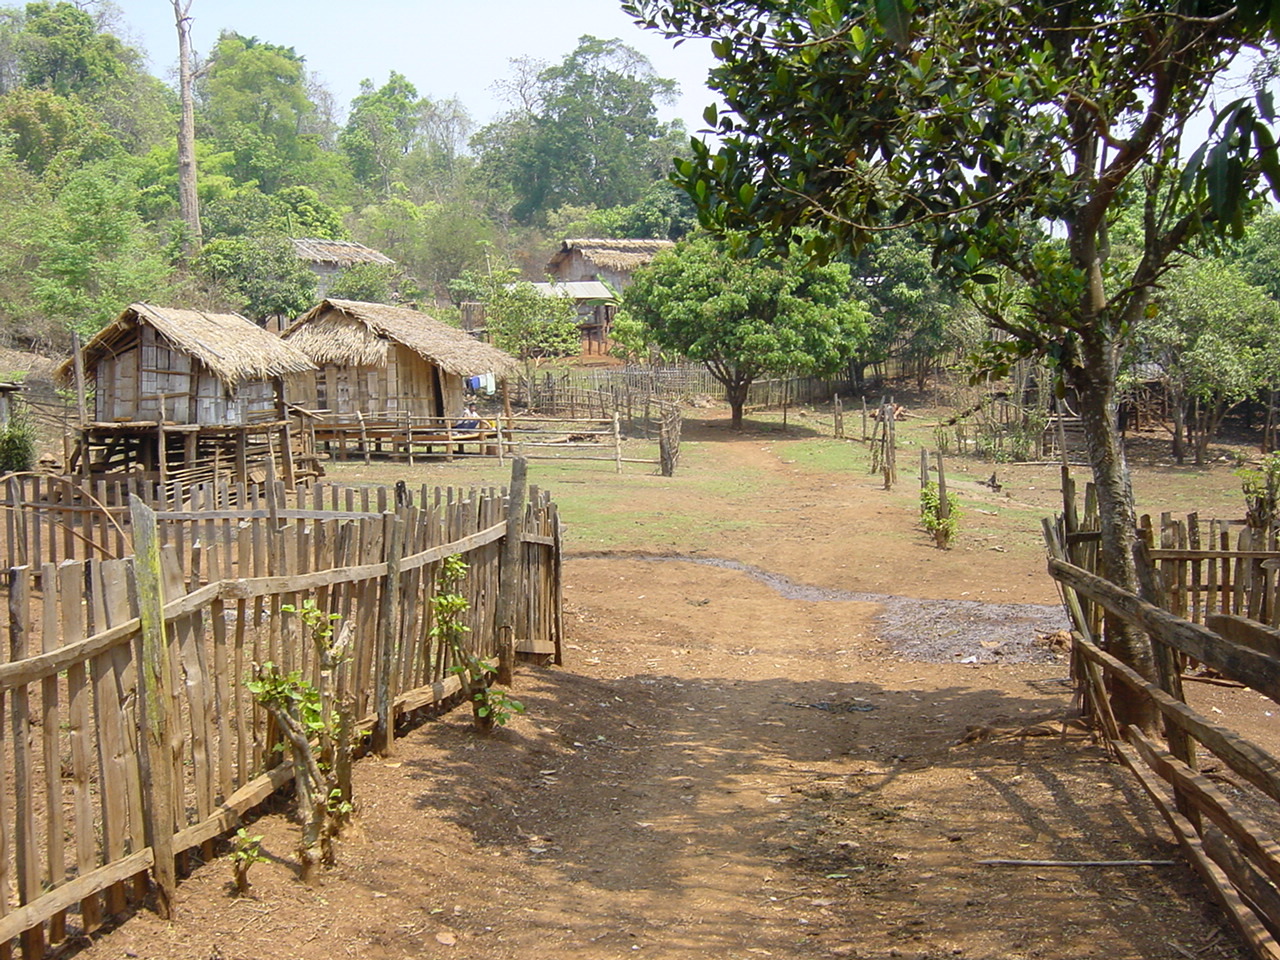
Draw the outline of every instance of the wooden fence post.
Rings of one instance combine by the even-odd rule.
[[[942,451],[936,451],[938,478],[938,518],[943,521],[951,515],[947,493]]]
[[[375,700],[376,720],[372,735],[372,749],[381,756],[391,756],[394,744],[394,719],[392,705],[391,678],[395,668],[395,644],[399,619],[401,554],[404,537],[404,519],[388,513],[385,517],[386,559],[387,571],[381,598],[375,669]]]
[[[612,430],[615,450],[616,472],[620,475],[623,471],[622,448],[622,442],[619,413],[615,410],[613,414],[612,423]]]
[[[498,594],[495,606],[495,625],[498,643],[498,682],[510,686],[514,677],[515,645],[514,626],[517,595],[521,582],[521,523],[523,517],[527,478],[527,459],[517,456],[514,460],[507,512],[505,537],[502,548]]]
[[[142,709],[145,724],[142,759],[145,841],[154,853],[154,875],[157,887],[157,911],[163,919],[173,919],[176,878],[173,842],[174,832],[174,809],[169,748],[170,737],[168,709],[171,670],[169,649],[165,633],[163,583],[155,512],[134,494],[130,496],[130,505],[141,635]]]

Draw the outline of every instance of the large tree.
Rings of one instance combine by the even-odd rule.
[[[520,222],[539,220],[548,212],[567,203],[608,207],[634,203],[651,182],[663,174],[678,143],[679,126],[657,120],[656,106],[674,97],[675,82],[658,77],[648,59],[619,41],[582,36],[576,49],[558,64],[533,72],[528,61],[517,62],[518,81],[508,85],[515,109],[478,133],[472,141],[488,179],[512,191],[512,215]]]
[[[1280,320],[1280,306],[1265,290],[1249,283],[1238,269],[1213,257],[1174,273],[1153,302],[1153,317],[1139,329],[1136,352],[1158,364],[1167,387],[1173,419],[1173,454],[1179,463],[1183,462],[1186,441],[1190,440],[1196,464],[1202,464],[1226,414],[1240,403],[1263,392],[1264,387],[1275,382],[1280,349],[1274,333]]]
[[[751,383],[764,374],[830,375],[848,362],[867,329],[867,312],[851,294],[851,280],[848,265],[805,266],[797,257],[777,260],[738,257],[710,238],[701,237],[683,242],[638,271],[624,294],[620,325],[640,324],[633,335],[702,363],[726,389],[734,429],[742,429],[743,409]]]
[[[992,355],[993,367],[1017,355],[1044,354],[1078,396],[1102,520],[1101,556],[1107,575],[1125,588],[1138,589],[1131,548],[1136,512],[1115,417],[1117,371],[1127,340],[1145,318],[1153,289],[1183,250],[1208,228],[1239,229],[1263,171],[1280,176],[1273,138],[1258,116],[1270,118],[1269,100],[1235,104],[1222,114],[1214,139],[1179,169],[1183,128],[1205,105],[1219,76],[1242,47],[1266,41],[1269,3],[1257,0],[1238,7],[1219,0],[1178,0],[1155,4],[1122,0],[998,2],[994,0],[739,0],[633,0],[624,6],[649,25],[682,36],[708,36],[719,62],[710,79],[732,111],[715,118],[720,146],[695,144],[693,160],[678,164],[678,177],[700,203],[708,223],[782,235],[803,224],[821,228],[809,250],[819,255],[863,242],[881,226],[881,216],[929,230],[937,264],[981,285],[1010,270],[1026,286],[1024,297],[983,299],[987,322],[1010,335]],[[1110,259],[1109,226],[1129,197],[1143,210],[1139,256],[1121,261]],[[1145,639],[1112,623],[1107,642],[1113,652],[1148,675],[1154,675],[1152,652]],[[1126,719],[1153,723],[1151,709],[1129,703],[1119,707]]]

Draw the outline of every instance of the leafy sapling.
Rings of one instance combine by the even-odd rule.
[[[267,862],[268,858],[262,853],[260,845],[264,837],[260,835],[250,835],[246,828],[240,827],[232,839],[232,850],[230,856],[233,869],[236,896],[243,896],[248,893],[250,886],[248,875],[249,870],[254,864]]]
[[[464,646],[462,639],[469,629],[462,621],[462,617],[470,608],[470,602],[457,591],[458,584],[467,574],[468,566],[461,556],[453,555],[442,561],[437,577],[437,593],[430,600],[435,620],[429,634],[444,643],[452,654],[454,662],[449,671],[460,677],[464,694],[471,703],[475,728],[482,733],[489,733],[495,725],[504,727],[515,713],[523,713],[526,707],[506,691],[493,685],[496,668],[492,662],[476,654]]]

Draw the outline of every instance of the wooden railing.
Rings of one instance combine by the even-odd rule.
[[[210,844],[293,776],[273,748],[268,718],[242,684],[254,664],[269,661],[315,682],[321,667],[295,610],[311,601],[351,632],[344,696],[352,699],[363,729],[392,731],[397,716],[449,699],[460,689],[451,651],[431,634],[431,605],[439,563],[460,553],[470,566],[460,590],[469,598],[466,641],[479,655],[496,655],[496,612],[502,590],[513,591],[516,649],[559,658],[561,632],[559,524],[554,503],[540,493],[515,517],[521,544],[515,578],[501,569],[508,499],[497,491],[438,490],[414,503],[406,490],[317,491],[311,506],[238,504],[220,509],[170,511],[168,541],[162,548],[166,634],[161,667],[171,679],[169,755],[173,788],[169,801],[147,801],[141,764],[139,593],[134,559],[84,559],[15,566],[7,576],[9,659],[0,667],[0,877],[0,957],[18,937],[26,957],[122,912],[145,891],[156,848],[146,837],[162,836],[177,853]]]
[[[1182,530],[1166,514],[1158,549],[1147,546],[1154,538],[1149,519],[1143,525],[1147,535],[1134,541],[1146,599],[1124,590],[1093,572],[1098,559],[1096,500],[1088,490],[1083,515],[1077,515],[1073,485],[1064,474],[1064,514],[1044,523],[1049,573],[1058,584],[1073,624],[1073,674],[1085,708],[1094,718],[1109,751],[1132,771],[1170,826],[1188,858],[1257,957],[1280,959],[1280,846],[1258,820],[1274,823],[1280,802],[1280,757],[1187,704],[1183,683],[1203,678],[1183,674],[1190,661],[1211,669],[1214,683],[1246,687],[1280,704],[1280,630],[1247,617],[1273,601],[1274,581],[1265,565],[1280,554],[1247,549],[1227,550],[1226,524],[1210,524],[1209,549],[1203,549],[1195,516]],[[1150,677],[1109,653],[1109,629],[1137,630],[1149,636],[1154,653]],[[1116,706],[1121,696],[1126,704],[1143,703],[1160,717],[1165,742],[1154,740],[1151,731],[1118,718],[1139,715]],[[1199,771],[1206,753],[1241,780],[1231,797]]]

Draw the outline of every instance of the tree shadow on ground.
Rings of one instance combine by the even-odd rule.
[[[554,872],[560,883],[608,894],[608,910],[578,920],[608,944],[632,930],[678,937],[689,951],[738,941],[783,956],[795,955],[796,925],[822,924],[801,936],[846,944],[914,943],[920,957],[966,936],[980,936],[1001,951],[1029,950],[1047,936],[1046,915],[1085,931],[1124,912],[1144,922],[1109,926],[1108,941],[1124,955],[1150,955],[1151,944],[1127,941],[1126,929],[1161,928],[1167,906],[1203,897],[1185,865],[1101,874],[1081,868],[1038,874],[977,864],[978,859],[1145,860],[1176,857],[1158,819],[1134,785],[1081,731],[1045,735],[1045,718],[1061,718],[1065,697],[1028,684],[1024,696],[974,685],[897,691],[869,682],[775,678],[751,681],[644,674],[601,680],[561,671],[539,671],[519,691],[535,721],[478,740],[458,715],[426,729],[441,757],[410,763],[409,778],[421,785],[417,805],[435,810],[471,833],[475,841]]]

